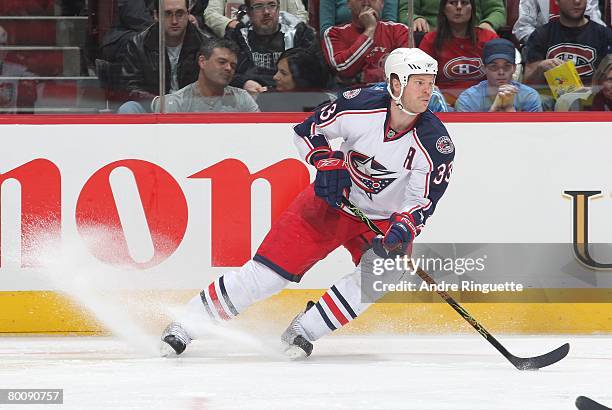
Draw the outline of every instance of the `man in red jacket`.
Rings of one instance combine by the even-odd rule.
[[[348,6],[353,14],[351,23],[331,27],[325,31],[322,41],[322,45],[327,64],[337,73],[341,82],[346,83],[359,83],[363,84],[379,82],[385,80],[383,66],[385,57],[396,48],[408,46],[409,30],[406,26],[398,23],[386,21],[380,21],[384,0],[348,0]]]

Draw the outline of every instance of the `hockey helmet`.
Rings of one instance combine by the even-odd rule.
[[[397,75],[402,85],[406,86],[410,75],[421,74],[429,74],[436,75],[438,67],[437,61],[431,57],[425,52],[418,48],[397,48],[390,53],[385,60],[384,69],[387,82],[390,82],[392,73]]]

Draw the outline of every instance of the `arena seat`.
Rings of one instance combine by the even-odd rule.
[[[41,76],[77,76],[80,72],[80,47],[32,47],[11,47],[10,51],[7,53],[6,60],[27,67],[28,71]]]

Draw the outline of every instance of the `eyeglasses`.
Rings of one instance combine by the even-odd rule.
[[[174,17],[178,18],[176,19],[181,19],[185,17],[188,13],[187,11],[183,10],[179,10],[175,12],[173,12],[168,10],[164,12],[165,18],[170,19]]]
[[[271,2],[272,3],[262,4],[256,4],[250,7],[252,11],[257,12],[262,12],[267,9],[267,10],[274,11],[277,9],[278,5],[277,3]]]

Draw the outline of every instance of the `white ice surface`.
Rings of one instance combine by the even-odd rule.
[[[572,349],[566,359],[550,367],[534,372],[522,372],[515,369],[482,338],[475,334],[462,336],[331,336],[316,342],[314,354],[304,362],[289,362],[273,353],[278,346],[273,338],[263,340],[263,348],[251,342],[244,346],[232,340],[213,338],[194,342],[183,356],[171,359],[135,354],[123,340],[109,337],[0,337],[0,388],[64,388],[64,405],[47,407],[62,409],[116,408],[123,409],[410,409],[520,410],[574,409],[575,397],[585,395],[612,407],[612,338],[607,336],[512,337],[498,336],[511,352],[520,356],[531,356],[549,351],[569,340]],[[14,409],[40,409],[45,407],[20,405]]]

